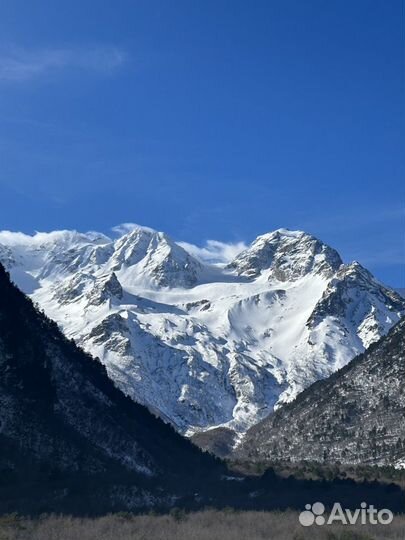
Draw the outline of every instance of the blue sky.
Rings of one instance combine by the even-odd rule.
[[[307,0],[201,0],[39,1],[2,0],[0,12],[0,229],[28,231],[70,228],[107,231],[120,222],[135,222],[165,231],[176,239],[201,245],[210,238],[228,242],[251,241],[256,235],[281,227],[305,229],[337,248],[345,260],[357,259],[390,285],[405,287],[404,218],[404,50],[402,0]]]

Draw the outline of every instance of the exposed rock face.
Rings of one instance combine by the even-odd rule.
[[[257,277],[263,270],[270,270],[269,279],[275,279],[282,282],[296,280],[310,273],[327,277],[331,277],[342,264],[342,260],[337,252],[314,237],[303,232],[281,229],[274,232],[259,236],[248,249],[239,254],[229,267],[237,270],[237,274],[251,278]]]
[[[87,297],[90,305],[99,305],[104,303],[108,301],[116,300],[117,302],[123,298],[123,290],[121,285],[115,273],[113,271],[112,273],[98,279],[93,289],[89,292]]]
[[[328,379],[316,382],[297,397],[295,401],[283,407],[249,430],[243,442],[236,452],[237,458],[252,461],[314,461],[326,463],[393,465],[401,468],[405,462],[405,320],[402,319],[385,337]]]
[[[343,265],[329,283],[321,299],[316,306],[308,322],[309,328],[316,328],[329,314],[333,314],[335,318],[344,321],[350,321],[357,327],[357,334],[366,348],[374,341],[376,335],[384,336],[388,331],[393,322],[383,318],[388,305],[392,313],[400,313],[403,309],[403,299],[393,290],[385,287],[374,279],[370,273],[358,263],[353,263],[349,265]],[[342,328],[343,332],[347,332],[347,328]]]
[[[12,250],[8,247],[0,244],[0,260],[1,260],[4,267],[8,269],[13,267],[17,264],[13,256]]]
[[[8,233],[0,237],[0,257],[6,260],[13,279],[62,328],[66,335],[103,362],[109,375],[128,396],[145,405],[188,435],[209,431],[207,436],[232,430],[237,437],[315,381],[330,375],[387,332],[405,311],[405,300],[378,282],[358,264],[343,264],[337,252],[311,235],[298,231],[279,230],[259,237],[226,268],[202,264],[163,233],[139,227],[115,240],[100,234],[65,231],[30,236]]]
[[[154,284],[160,287],[183,287],[188,288],[194,286],[197,282],[203,266],[195,259],[163,233],[138,228],[120,238],[114,245],[114,253],[111,259],[112,268],[116,271],[131,267],[131,273],[135,281]]]

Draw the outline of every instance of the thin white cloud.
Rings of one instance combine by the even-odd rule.
[[[154,229],[134,223],[123,223],[113,227],[111,230],[113,232],[120,236],[124,235],[133,231],[134,230],[143,230],[149,232],[156,232]]]
[[[201,247],[193,244],[181,241],[177,241],[176,243],[192,255],[201,261],[211,264],[226,264],[232,260],[242,251],[248,247],[244,242],[230,243],[226,243],[215,240],[207,240],[204,246]],[[155,229],[130,222],[128,223],[123,223],[113,227],[111,231],[120,236],[127,234],[135,230],[143,230],[149,232],[157,232]]]
[[[195,257],[204,262],[212,264],[225,264],[231,261],[242,251],[248,247],[244,242],[230,243],[226,243],[214,240],[207,240],[205,246],[201,247],[185,242],[176,242],[185,250]]]
[[[230,243],[226,243],[214,240],[208,240],[202,247],[189,243],[181,241],[175,242],[180,246],[196,258],[203,262],[211,264],[226,264],[235,258],[235,257],[248,246],[244,242]],[[131,223],[123,223],[113,227],[111,230],[117,235],[121,236],[129,233],[135,230],[143,230],[149,232],[156,232],[156,230],[154,229],[130,222]]]
[[[108,73],[119,67],[126,61],[127,57],[125,51],[115,47],[90,47],[88,48],[51,48],[32,50],[17,48],[13,48],[0,51],[0,81],[7,82],[21,82],[37,78],[41,76],[59,71],[67,68]]]
[[[42,232],[36,231],[32,234],[5,230],[0,230],[0,245],[13,246],[40,245],[46,243],[60,243],[74,241],[76,242],[81,241],[86,242],[91,241],[108,242],[112,241],[109,237],[101,233],[94,231],[89,231],[85,233],[81,233],[75,230],[57,230],[49,232]]]
[[[41,232],[36,232],[32,235],[19,232],[10,231],[6,230],[2,230],[0,233],[0,244],[16,246],[20,245],[33,244],[33,243],[38,244],[53,240],[56,241],[60,240],[64,235],[71,234],[77,234],[76,231],[63,231]]]

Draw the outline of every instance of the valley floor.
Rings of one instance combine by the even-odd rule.
[[[242,512],[209,510],[187,514],[174,510],[170,515],[146,515],[134,516],[130,514],[114,514],[94,519],[51,515],[32,520],[12,515],[0,517],[0,540],[146,540],[363,540],[405,540],[405,516],[396,516],[390,525],[326,526],[314,526],[305,528],[298,524],[298,512]]]

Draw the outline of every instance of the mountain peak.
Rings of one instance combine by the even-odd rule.
[[[165,287],[193,287],[197,282],[202,268],[202,264],[164,233],[145,228],[137,228],[122,236],[116,241],[114,247],[114,254],[112,258],[112,270],[125,273],[125,279],[132,284],[141,283]]]
[[[307,234],[303,231],[299,230],[291,230],[287,228],[280,228],[273,231],[268,232],[258,236],[257,238],[271,239],[284,237],[295,238],[300,238]]]
[[[101,304],[107,301],[111,301],[112,299],[121,300],[123,296],[123,290],[121,285],[114,271],[108,274],[101,276],[96,282],[94,286],[88,296],[89,302],[90,304],[97,305]]]
[[[342,260],[336,251],[313,236],[302,231],[291,231],[287,229],[279,229],[257,237],[250,246],[236,257],[227,267],[237,270],[235,271],[240,275],[251,278],[258,277],[263,271],[268,271],[270,279],[275,279],[279,281],[294,281],[310,273],[322,275],[328,279],[341,266]]]

